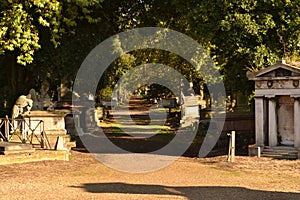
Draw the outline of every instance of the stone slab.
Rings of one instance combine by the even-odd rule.
[[[49,161],[53,160],[58,161],[58,160],[63,161],[69,161],[69,156],[70,152],[68,151],[48,150],[36,150],[35,152],[27,153],[14,154],[4,155],[0,155],[0,165],[8,164],[21,163],[34,162],[45,161]]]
[[[187,96],[185,97],[184,98],[184,105],[187,106],[193,106],[200,105],[199,102],[199,97],[197,96]]]
[[[9,154],[27,153],[33,152],[36,150],[30,144],[14,143],[4,142],[0,142],[0,154],[8,155]]]
[[[29,113],[23,115],[24,118],[26,122],[25,131],[25,132],[29,132],[30,135],[31,133],[31,129],[30,131],[29,124],[33,130],[36,127],[35,134],[40,134],[39,130],[41,130],[42,125],[47,135],[56,134],[65,135],[67,134],[67,130],[65,128],[65,122],[64,118],[68,113],[69,115],[70,111],[64,110],[55,110],[53,111],[32,111]],[[43,122],[43,124],[40,123],[41,119]]]
[[[185,116],[193,118],[198,118],[200,117],[199,112],[199,106],[197,105],[195,106],[185,106]]]

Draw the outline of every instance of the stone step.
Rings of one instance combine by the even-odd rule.
[[[63,137],[66,143],[66,147],[69,149],[73,148],[71,147],[76,147],[76,142],[72,141],[71,140],[71,136],[69,134],[65,135],[55,134],[48,134],[47,137],[51,147],[51,149],[54,149],[58,137],[61,136]],[[33,144],[35,148],[39,148],[37,147],[40,146],[39,140],[41,140],[40,136],[38,134],[38,141],[37,139],[34,135],[32,139],[32,144]],[[11,138],[10,142],[16,143],[20,143],[23,142],[19,139],[23,136],[19,135],[13,135],[12,140]],[[30,144],[31,140],[31,135],[29,135],[27,140],[26,144]]]
[[[269,149],[265,149],[264,148],[263,153],[269,153],[267,152],[272,153],[296,153],[297,155],[298,151],[294,150],[289,150],[291,151],[285,150],[275,150]]]
[[[292,151],[290,150],[297,151],[297,148],[288,146],[275,146],[277,147],[264,146],[264,150],[270,149],[271,150],[287,150]]]
[[[298,156],[296,155],[292,156],[294,155],[284,155],[286,156],[282,155],[273,155],[263,154],[260,156],[265,157],[276,159],[281,159],[294,160],[298,159]]]
[[[271,147],[265,146],[264,148],[261,156],[264,157],[268,157],[276,159],[297,159],[298,157],[298,150],[296,148],[292,147],[283,146]]]
[[[74,141],[70,141],[66,143],[66,146],[68,150],[71,150],[71,148],[75,148],[76,146],[76,142]]]
[[[293,152],[263,152],[262,155],[268,155],[273,156],[271,155],[278,156],[298,156],[298,153],[296,152],[297,153]]]
[[[76,147],[76,142],[74,141],[70,141],[66,142],[64,146],[66,147],[66,150],[70,151],[71,149]],[[40,145],[35,144],[33,145],[35,149],[41,149],[39,150],[43,149]],[[54,150],[56,150],[55,147],[56,144],[54,144],[54,145],[50,147]]]
[[[35,162],[49,160],[56,160],[68,161],[70,152],[68,151],[59,151],[49,150],[39,149],[35,149],[35,151],[33,152],[22,152],[11,154],[4,155],[0,155],[0,165],[5,164],[21,163],[30,162]]]
[[[33,145],[28,144],[16,143],[4,142],[0,142],[0,154],[5,155],[15,154],[26,153],[31,153],[35,151],[35,149],[31,146]]]

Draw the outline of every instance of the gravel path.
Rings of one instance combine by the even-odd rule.
[[[131,199],[224,199],[300,199],[300,161],[295,161],[273,160],[265,158],[260,159],[247,157],[237,157],[235,163],[226,163],[226,157],[219,157],[199,159],[182,157],[168,167],[155,172],[140,174],[132,174],[116,171],[107,167],[95,160],[91,154],[76,151],[72,151],[72,156],[70,162],[56,161],[49,161],[30,163],[7,165],[0,166],[1,185],[0,186],[0,199]]]
[[[228,163],[225,156],[209,158],[194,158],[182,157],[170,165],[160,170],[149,173],[132,174],[118,171],[107,167],[99,162],[90,154],[83,151],[81,153],[78,148],[77,151],[71,151],[71,158],[69,162],[59,161],[47,161],[31,163],[4,165],[0,165],[0,175],[1,179],[0,188],[0,199],[32,199],[30,200],[39,199],[47,200],[58,199],[98,199],[105,200],[109,199],[113,200],[118,199],[122,200],[167,199],[188,199],[192,200],[205,199],[295,199],[300,199],[300,161],[273,160],[265,158],[241,157],[236,157],[235,163]],[[122,143],[126,143],[125,139]]]

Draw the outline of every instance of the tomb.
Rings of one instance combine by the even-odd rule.
[[[69,143],[70,139],[70,136],[65,128],[65,119],[64,119],[67,114],[71,112],[72,111],[65,110],[43,111],[36,110],[22,115],[25,122],[23,129],[23,131],[30,135],[26,136],[31,138],[31,134],[34,134],[39,136],[41,134],[41,130],[45,131],[45,132],[50,144],[50,148],[53,149],[56,143],[59,136],[64,137]]]
[[[251,146],[249,150],[257,154],[263,153],[264,150],[272,148],[279,150],[279,149],[284,150],[299,151],[300,145],[300,88],[299,84],[300,78],[300,68],[296,67],[297,66],[287,64],[284,60],[282,60],[271,66],[254,73],[248,73],[248,79],[255,81],[255,131],[256,141],[255,145]]]
[[[196,96],[187,96],[183,98],[184,100],[182,106],[181,113],[182,111],[182,118],[180,122],[182,127],[187,127],[191,126],[195,123],[198,123],[200,116],[199,112],[200,112],[199,106],[200,106],[199,102],[199,98]]]

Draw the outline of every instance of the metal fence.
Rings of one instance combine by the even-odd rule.
[[[45,131],[44,130],[44,124],[43,120],[33,120],[29,118],[30,119],[11,119],[6,116],[5,118],[0,118],[0,139],[7,142],[11,142],[13,137],[13,136],[17,136],[19,142],[33,144],[33,139],[35,138],[41,146],[41,148],[48,149],[52,148],[51,147]]]

